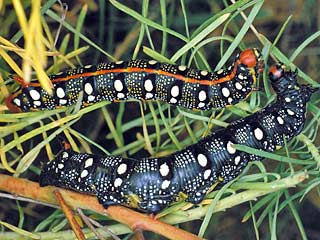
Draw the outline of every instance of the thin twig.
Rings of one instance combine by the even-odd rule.
[[[80,208],[75,209],[86,224],[99,239],[105,239],[95,228],[95,226],[99,227],[102,230],[108,233],[112,238],[116,240],[120,240],[120,238],[111,231],[105,226],[102,225],[98,222],[89,217],[86,216]]]
[[[83,232],[82,231],[80,226],[76,220],[71,210],[66,203],[63,197],[58,189],[56,189],[53,191],[59,204],[67,219],[70,225],[78,240],[85,240],[85,237]]]
[[[93,225],[89,220],[90,218],[85,215],[80,208],[75,209],[81,218],[89,228],[95,235],[99,240],[105,240],[105,238],[97,231]]]
[[[55,208],[60,208],[57,205],[44,202],[39,201],[29,198],[18,196],[14,194],[6,193],[0,193],[0,198],[4,198],[16,200],[21,201],[28,202],[32,203],[39,204],[50,207]]]
[[[56,34],[52,48],[52,50],[54,49],[58,41],[62,27],[63,20],[64,22],[65,20],[68,9],[68,5],[65,3],[60,2],[62,1],[58,1],[59,4],[61,8],[62,14],[61,13],[61,18],[59,22],[59,26],[57,30]]]

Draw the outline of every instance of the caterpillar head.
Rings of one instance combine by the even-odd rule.
[[[297,85],[297,80],[296,75],[297,77],[297,72],[289,71],[291,70],[286,70],[286,66],[282,64],[277,64],[272,66],[269,70],[269,78],[270,78],[273,89],[279,94],[280,93],[286,92],[290,88]]]
[[[297,70],[295,71],[287,70],[286,66],[282,64],[276,64],[271,67],[269,71],[269,78],[270,78],[273,89],[277,92],[278,96],[285,98],[287,96],[291,97],[296,96],[303,99],[304,103],[308,102],[312,94],[313,93],[318,90],[318,88],[314,88],[309,85],[301,85],[297,83]]]
[[[252,48],[254,49],[248,49],[241,52],[239,58],[241,64],[243,64],[249,68],[254,68],[256,72],[260,73],[262,72],[264,67],[264,62],[261,53],[257,48]]]

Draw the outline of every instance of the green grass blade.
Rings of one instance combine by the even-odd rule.
[[[264,2],[265,1],[258,1],[253,7],[249,15],[247,20],[242,27],[240,31],[235,38],[226,51],[224,55],[219,62],[216,67],[215,70],[221,69],[230,57],[231,55],[240,43],[252,24],[256,16],[259,12]]]
[[[297,48],[295,50],[290,57],[289,60],[293,62],[298,55],[303,51],[303,49],[313,41],[320,37],[320,31],[318,31],[314,33],[306,39],[305,39],[301,45]]]
[[[227,13],[218,18],[210,24],[200,32],[186,44],[173,55],[170,59],[171,61],[175,62],[184,54],[200,42],[206,37],[214,30],[219,27],[222,23],[226,21],[226,20],[230,15],[231,14]]]

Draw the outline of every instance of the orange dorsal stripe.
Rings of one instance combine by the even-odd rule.
[[[186,77],[180,74],[175,74],[161,70],[152,69],[144,68],[133,67],[114,69],[99,70],[99,71],[76,74],[65,77],[58,77],[54,79],[52,79],[52,83],[56,83],[66,81],[77,78],[83,77],[96,76],[111,73],[121,73],[140,72],[153,73],[166,76],[173,77],[187,83],[197,83],[203,85],[208,85],[210,86],[229,81],[234,78],[238,64],[241,62],[239,60],[235,62],[234,67],[231,73],[230,74],[225,76],[218,79],[208,80],[201,80],[193,78]],[[38,87],[41,85],[38,83],[28,83],[28,84],[23,82],[23,79],[18,76],[17,75],[14,79],[21,84],[23,88],[30,86],[34,87]]]

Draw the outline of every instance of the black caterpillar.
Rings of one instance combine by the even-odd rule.
[[[42,89],[39,83],[33,82],[27,84],[20,77],[16,76],[13,78],[20,83],[22,87],[6,99],[6,106],[13,112],[26,112],[30,111],[52,109],[75,104],[80,100],[82,108],[83,107],[105,100],[110,101],[117,101],[131,99],[155,100],[159,99],[172,104],[182,106],[191,109],[208,110],[214,108],[220,108],[237,103],[248,96],[252,92],[258,73],[262,71],[263,63],[260,52],[256,49],[247,49],[237,55],[236,59],[232,65],[225,70],[221,70],[214,72],[209,72],[205,70],[201,70],[189,69],[183,65],[178,66],[165,63],[159,63],[154,60],[132,60],[128,62],[121,61],[110,63],[102,63],[96,66],[90,65],[49,76],[53,84],[53,96],[49,95],[46,91]]]
[[[157,212],[184,196],[186,201],[196,204],[200,203],[206,194],[217,184],[221,186],[238,176],[249,161],[261,160],[261,157],[236,150],[232,144],[240,144],[270,152],[277,150],[284,145],[284,141],[289,141],[302,131],[305,121],[306,105],[315,89],[309,86],[297,84],[296,72],[287,71],[283,65],[276,65],[271,67],[269,75],[272,86],[277,94],[276,102],[255,113],[250,116],[232,123],[227,128],[216,131],[199,142],[169,156],[158,158],[133,159],[111,156],[100,156],[83,153],[77,153],[69,149],[62,150],[55,159],[45,166],[40,177],[40,186],[52,185],[72,189],[77,191],[96,195],[100,203],[107,207],[116,203],[138,209],[145,212]]]

